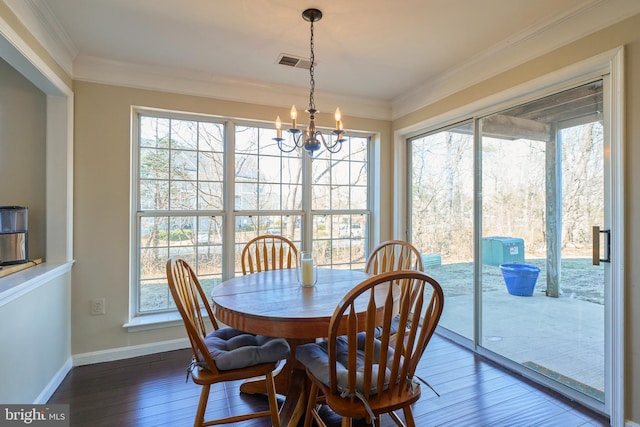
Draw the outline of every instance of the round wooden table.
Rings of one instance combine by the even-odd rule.
[[[227,325],[254,334],[287,338],[291,348],[291,355],[275,378],[277,393],[285,395],[285,401],[280,413],[282,425],[295,427],[306,409],[307,396],[306,375],[304,368],[295,360],[295,350],[297,346],[327,336],[330,321],[333,313],[339,303],[349,290],[367,278],[368,274],[360,271],[329,269],[319,268],[318,273],[318,281],[314,287],[303,287],[298,284],[296,269],[273,270],[237,277],[223,282],[212,290],[213,311],[217,319]],[[248,393],[266,393],[264,382],[247,382],[241,386],[241,391]]]

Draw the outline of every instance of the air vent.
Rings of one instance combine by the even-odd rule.
[[[295,68],[310,69],[310,61],[307,59],[286,54],[281,54],[276,62],[279,64]]]

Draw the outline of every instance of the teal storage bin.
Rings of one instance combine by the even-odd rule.
[[[501,264],[514,263],[524,263],[524,240],[521,238],[494,236],[489,237],[484,237],[482,240],[482,256],[483,264],[495,266],[500,266]]]

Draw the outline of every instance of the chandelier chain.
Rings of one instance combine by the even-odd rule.
[[[311,19],[310,24],[310,35],[311,33],[310,40],[310,84],[309,107],[309,111],[315,110],[314,95],[315,86],[314,71],[315,66],[314,43],[314,21],[315,20]]]

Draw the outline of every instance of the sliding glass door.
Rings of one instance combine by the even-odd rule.
[[[458,125],[419,136],[409,141],[411,180],[410,214],[411,240],[422,252],[426,270],[442,284],[447,299],[440,326],[469,345],[546,383],[551,383],[586,400],[605,402],[606,343],[605,312],[609,273],[606,250],[593,250],[607,245],[594,226],[605,229],[608,222],[605,189],[608,147],[604,130],[603,80],[598,80]]]

